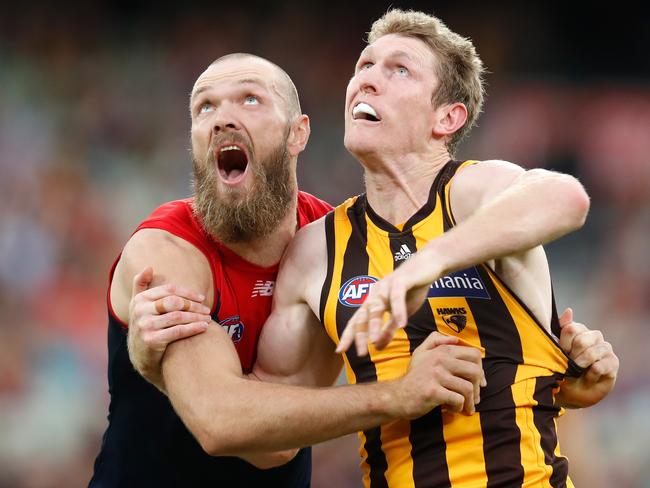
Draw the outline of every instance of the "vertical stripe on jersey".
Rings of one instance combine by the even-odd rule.
[[[323,288],[321,296],[326,295],[325,303],[321,305],[321,320],[329,336],[335,344],[339,344],[339,337],[336,320],[338,301],[338,294],[342,284],[341,280],[344,254],[352,231],[351,225],[346,216],[346,208],[355,199],[351,199],[335,209],[332,220],[326,218],[325,225],[328,245],[333,245],[328,250],[328,257],[333,254],[332,272],[330,277],[326,277],[326,282],[329,282],[329,286]],[[356,384],[356,379],[348,361],[347,356],[343,355],[348,384]]]
[[[334,263],[336,254],[335,241],[335,231],[334,218],[335,212],[330,212],[325,217],[324,226],[325,224],[325,230],[327,257],[327,273],[321,292],[319,311],[319,319],[324,326],[325,323],[325,309],[330,291],[332,287],[332,281],[334,274]]]
[[[543,376],[552,373],[552,371],[565,372],[569,366],[569,359],[556,341],[541,324],[539,324],[527,308],[491,269],[485,268],[493,278],[493,282],[515,322],[520,336],[520,342],[522,346],[524,363],[529,366],[536,366],[543,369],[532,376]]]
[[[387,468],[385,476],[390,486],[395,486],[401,488],[411,488],[415,486],[413,482],[413,461],[411,457],[411,443],[409,442],[410,424],[408,420],[397,420],[381,427],[381,440],[386,454]],[[375,366],[378,381],[386,381],[398,379],[407,372],[411,357],[410,343],[406,333],[403,329],[398,329],[390,343],[383,350],[379,351],[371,344],[369,348],[369,355]],[[375,277],[383,277],[394,270],[394,257],[400,246],[405,241],[399,241],[396,250],[392,239],[386,232],[375,227],[366,215],[366,226],[368,235],[367,248],[367,254],[372,257],[369,263],[368,274]],[[408,247],[414,251],[415,247]]]
[[[451,412],[444,412],[441,421],[443,437],[442,441],[446,447],[446,457],[448,469],[448,477],[446,483],[453,487],[461,485],[480,486],[487,486],[487,476],[485,472],[485,459],[483,453],[483,437],[481,431],[480,413],[468,416]],[[462,343],[481,349],[481,355],[485,357],[485,349],[482,345],[472,311],[464,297],[450,297],[444,299],[444,306],[463,308],[467,311],[467,324],[460,334],[445,324],[441,315],[436,315],[437,304],[442,303],[443,299],[428,299],[431,315],[436,321],[433,327],[445,334],[458,337]],[[444,192],[439,192],[436,196],[436,205],[433,217],[418,227],[416,234],[418,249],[422,248],[435,236],[441,235],[447,226],[451,225],[449,219],[445,220]],[[452,162],[442,177],[440,189],[444,186],[453,175],[456,168]],[[483,471],[477,470],[476,466],[483,466]],[[441,479],[440,484],[445,481]]]
[[[446,297],[442,299],[429,299],[432,309],[432,314],[436,321],[435,328],[442,333],[458,337],[462,343],[480,349],[484,357],[484,349],[480,341],[475,319],[470,310],[464,297]],[[445,216],[444,208],[442,204],[443,196],[437,193],[435,209],[430,217],[415,229],[415,233],[418,249],[424,247],[433,237],[441,235],[446,230],[447,226],[444,220]],[[467,321],[465,329],[460,333],[455,331],[445,324],[441,315],[436,312],[437,305],[444,302],[444,308],[453,307],[464,308],[467,312]]]
[[[324,306],[321,305],[322,310],[321,319],[328,334],[337,345],[339,341],[339,335],[336,322],[337,316],[338,294],[342,284],[341,277],[342,277],[343,257],[352,232],[352,227],[346,216],[346,211],[347,207],[354,199],[350,199],[344,205],[337,207],[333,213],[333,220],[330,226],[326,218],[326,233],[333,233],[333,239],[327,238],[328,245],[332,241],[333,248],[328,249],[328,255],[333,253],[333,267],[331,279],[325,278],[329,283],[329,290],[324,288],[322,294],[328,293]]]
[[[518,426],[522,435],[521,445],[522,463],[525,469],[524,482],[535,482],[541,479],[548,481],[554,473],[553,467],[548,465],[547,458],[554,450],[546,452],[542,446],[542,432],[538,431],[539,416],[535,422],[535,409],[540,412],[540,399],[547,408],[553,405],[552,394],[553,384],[543,380],[555,371],[565,371],[568,364],[566,356],[554,341],[513,296],[509,294],[503,284],[495,277],[494,282],[515,323],[522,348],[523,364],[519,365],[512,389],[516,406],[525,407],[516,409]],[[551,398],[544,398],[542,391],[537,391],[537,400],[535,396],[537,386],[546,388],[546,394]],[[550,434],[546,431],[546,441],[551,442],[548,438]],[[538,376],[541,383],[536,384]],[[555,476],[560,477],[560,471]]]
[[[411,421],[409,440],[412,447],[413,478],[415,487],[440,486],[450,486],[443,430],[441,410],[439,407],[421,417]],[[429,332],[435,330],[435,321],[430,308],[426,302],[414,315],[409,318],[409,322],[404,329],[409,339],[410,355],[425,340]],[[416,237],[411,233],[406,233],[391,235],[390,244],[392,255],[398,253],[401,246],[405,244],[412,250],[419,249]],[[437,204],[434,212],[439,211]],[[404,262],[399,260],[397,266]]]
[[[447,167],[445,168],[446,172],[440,183],[441,183],[438,190],[438,198],[440,199],[442,208],[444,231],[451,229],[455,225],[456,225],[451,208],[450,199],[450,191],[451,187],[450,183],[457,170],[461,167],[460,163],[454,161],[449,163]]]
[[[544,458],[545,464],[551,466],[552,472],[550,479],[550,485],[554,488],[559,488],[563,486],[568,474],[568,462],[566,458],[556,454],[556,450],[558,446],[557,434],[555,428],[555,419],[558,413],[558,408],[554,406],[554,400],[553,391],[557,385],[557,380],[556,376],[547,376],[538,378],[535,387],[534,398],[537,403],[533,408],[533,412],[535,425],[541,436],[541,440],[540,445],[544,454]]]
[[[451,206],[450,199],[451,181],[458,171],[464,167],[478,163],[478,161],[472,160],[468,160],[462,163],[454,161],[448,165],[448,172],[445,176],[445,179],[441,181],[439,197],[440,196],[443,206],[444,206],[443,211],[445,230],[447,230],[456,224]]]
[[[520,446],[521,435],[516,420],[514,400],[507,387],[514,383],[518,364],[524,361],[516,325],[500,295],[497,291],[485,267],[481,265],[476,267],[491,299],[467,298],[467,303],[475,316],[499,317],[498,326],[479,328],[481,343],[487,352],[483,364],[488,382],[482,393],[482,401],[478,407],[481,412],[490,396],[495,396],[498,405],[488,413],[480,415],[483,438],[483,450],[488,481],[488,488],[494,486],[518,486],[522,484],[524,474],[522,465]],[[508,358],[508,361],[493,362],[495,356],[501,358]]]
[[[364,210],[364,206],[359,203],[364,200],[360,198],[346,211],[351,227],[351,234],[347,242],[343,257],[340,282],[344,283],[354,277],[368,274],[369,258],[366,252],[367,230]],[[388,486],[385,476],[387,461],[381,446],[381,428],[377,427],[363,432],[365,440],[362,448],[366,451],[370,472],[365,466],[364,483],[371,488],[383,488]],[[370,356],[358,357],[354,345],[346,353],[347,359],[358,383],[373,382],[377,380],[377,372]],[[336,322],[338,338],[341,335],[349,319],[357,308],[347,307],[338,302],[336,297]]]
[[[524,407],[515,409],[516,420],[521,434],[521,461],[524,468],[524,483],[532,485],[547,486],[553,469],[545,463],[545,455],[541,447],[541,436],[535,424],[533,408]],[[522,380],[515,380],[515,384],[511,388],[515,404],[530,406],[535,404],[534,398],[536,378],[529,378]]]
[[[447,446],[446,457],[449,468],[450,487],[460,486],[481,488],[487,486],[487,476],[485,472],[485,460],[483,450],[483,438],[481,428],[481,413],[476,413],[470,416],[459,413],[446,411],[441,415],[444,428],[444,438]]]

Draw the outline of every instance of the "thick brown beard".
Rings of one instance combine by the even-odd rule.
[[[194,214],[198,217],[207,232],[224,243],[238,243],[247,242],[268,236],[286,215],[296,197],[296,188],[291,173],[291,163],[285,140],[264,160],[249,163],[254,182],[250,192],[242,198],[230,198],[229,195],[220,193],[217,183],[217,166],[214,160],[214,151],[210,151],[206,163],[200,163],[193,154],[194,179],[193,183],[195,195],[193,207]]]

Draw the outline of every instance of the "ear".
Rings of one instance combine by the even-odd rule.
[[[309,118],[307,115],[303,114],[298,117],[295,120],[292,124],[287,142],[287,150],[292,157],[296,157],[299,153],[303,151],[306,146],[310,133],[310,127]]]
[[[435,137],[442,137],[450,135],[454,133],[464,126],[467,120],[467,109],[463,103],[458,102],[448,105],[444,105],[436,109],[436,117],[432,132]]]

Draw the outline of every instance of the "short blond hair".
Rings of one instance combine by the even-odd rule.
[[[368,36],[369,45],[387,34],[397,34],[421,40],[433,51],[439,61],[436,65],[436,74],[440,83],[432,98],[433,107],[437,107],[443,104],[461,102],[466,106],[468,114],[467,123],[453,134],[447,144],[449,153],[453,156],[458,144],[469,132],[475,124],[483,106],[485,89],[483,77],[485,72],[482,62],[471,40],[452,31],[437,17],[419,11],[392,9],[373,23]]]

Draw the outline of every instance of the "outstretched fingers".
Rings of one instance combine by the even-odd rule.
[[[398,329],[405,327],[407,322],[407,313],[405,300],[406,290],[404,286],[396,280],[391,280],[388,291],[381,290],[383,294],[378,293],[381,304],[380,325],[386,315],[386,320],[378,331],[374,336],[371,334],[370,340],[377,349],[382,350],[388,345],[395,335]]]
[[[387,346],[393,338],[397,330],[404,327],[407,322],[407,312],[405,300],[406,288],[396,280],[390,278],[386,278],[374,285],[367,298],[348,322],[339,342],[337,349],[339,353],[346,351],[354,342],[359,355],[366,355],[368,351],[368,342],[372,343],[376,348],[381,350]]]

